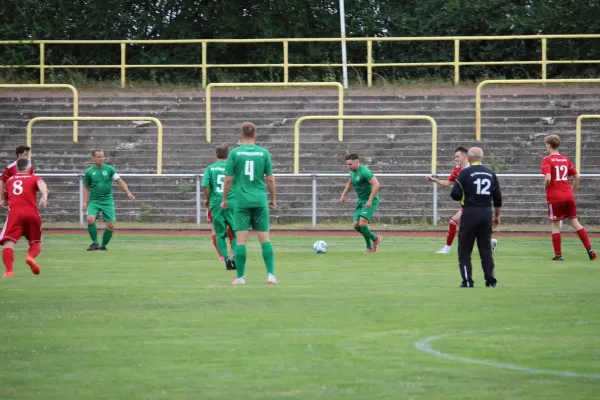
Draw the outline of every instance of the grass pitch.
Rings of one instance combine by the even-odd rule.
[[[474,258],[475,289],[461,289],[455,252],[449,255],[434,254],[443,244],[443,238],[385,237],[376,254],[363,254],[364,243],[361,237],[315,237],[273,236],[278,286],[267,285],[258,243],[251,239],[245,286],[232,287],[232,275],[217,258],[209,236],[185,236],[115,235],[107,252],[85,252],[90,240],[84,235],[46,235],[39,261],[43,274],[34,277],[24,263],[25,243],[18,244],[14,280],[0,280],[0,399],[506,399],[592,399],[600,397],[600,327],[599,262],[590,262],[578,239],[563,239],[565,262],[551,262],[552,247],[548,238],[500,238],[496,257],[498,288],[485,289],[477,254]],[[326,239],[330,251],[323,256],[311,253],[314,240]]]

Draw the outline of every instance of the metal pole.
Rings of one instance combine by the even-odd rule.
[[[348,89],[348,82],[347,61],[346,38],[346,30],[345,15],[344,0],[339,0],[340,25],[341,37],[342,53],[343,75],[343,85],[345,89]]]
[[[201,222],[201,184],[200,175],[197,175],[196,178],[196,223],[198,226]]]
[[[434,183],[433,188],[433,225],[437,227],[438,217],[438,185]]]
[[[317,215],[317,175],[312,175],[312,227],[316,229]]]
[[[83,176],[79,174],[78,178],[79,184],[79,205],[80,225],[84,227],[84,216],[83,205],[84,201],[83,196]]]

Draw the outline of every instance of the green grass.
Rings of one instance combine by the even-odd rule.
[[[310,250],[315,237],[274,236],[278,286],[266,285],[266,275],[255,238],[250,242],[245,286],[233,287],[230,283],[232,275],[218,260],[208,236],[115,236],[107,253],[84,251],[90,241],[83,235],[47,235],[39,259],[43,274],[34,277],[23,262],[25,246],[19,243],[14,280],[0,280],[0,399],[506,399],[593,399],[600,393],[600,306],[598,292],[599,264],[590,262],[577,239],[564,239],[565,263],[551,263],[552,249],[548,239],[522,238],[501,238],[496,256],[499,287],[486,290],[476,256],[474,265],[476,289],[457,289],[460,282],[455,255],[432,254],[443,245],[442,238],[385,237],[377,254],[364,254],[361,237],[325,237],[330,249],[326,255],[314,255]],[[427,339],[432,349],[450,358],[430,354],[417,349],[414,344]],[[505,369],[484,363],[499,363]]]

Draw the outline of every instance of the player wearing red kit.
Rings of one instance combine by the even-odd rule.
[[[30,163],[27,157],[17,160],[17,174],[10,177],[6,183],[9,211],[6,218],[4,226],[0,234],[0,242],[3,246],[2,258],[6,269],[4,277],[9,278],[13,277],[14,249],[17,242],[23,236],[28,240],[29,244],[28,254],[25,260],[35,275],[40,273],[39,265],[34,260],[41,251],[41,221],[36,202],[36,191],[41,191],[40,206],[46,206],[48,198],[48,189],[41,177],[29,174]],[[7,201],[3,199],[3,204]]]
[[[469,163],[467,157],[468,150],[464,147],[457,147],[454,151],[454,160],[457,165],[451,173],[447,180],[438,179],[431,176],[426,177],[427,180],[445,187],[452,187],[457,177],[461,170],[469,166]],[[461,207],[449,221],[446,243],[444,247],[435,253],[442,254],[448,254],[451,252],[451,248],[454,239],[457,233],[457,229],[459,225],[463,209]],[[495,251],[497,246],[497,239],[491,239],[492,251]]]
[[[542,160],[541,169],[541,173],[545,176],[544,187],[545,185],[548,209],[548,218],[552,223],[552,240],[555,256],[552,260],[557,261],[564,261],[561,248],[560,222],[567,217],[570,221],[571,225],[578,235],[588,254],[590,260],[596,260],[596,254],[592,247],[590,240],[586,231],[578,221],[575,198],[573,193],[577,190],[580,182],[580,175],[568,157],[559,154],[558,149],[560,145],[560,138],[556,135],[550,135],[545,138],[546,149],[549,155]],[[572,188],[569,182],[569,177],[573,176],[573,183]]]
[[[0,193],[4,199],[7,199],[7,194],[5,190],[7,180],[13,175],[17,174],[17,163],[18,159],[25,158],[29,158],[30,147],[21,145],[16,148],[17,161],[13,162],[6,167],[2,175],[0,183]],[[31,174],[35,173],[32,165],[30,165],[30,170],[26,171]]]

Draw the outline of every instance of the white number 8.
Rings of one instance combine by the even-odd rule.
[[[19,195],[23,193],[23,188],[22,186],[23,182],[19,180],[15,180],[13,184],[13,194],[15,195]]]

